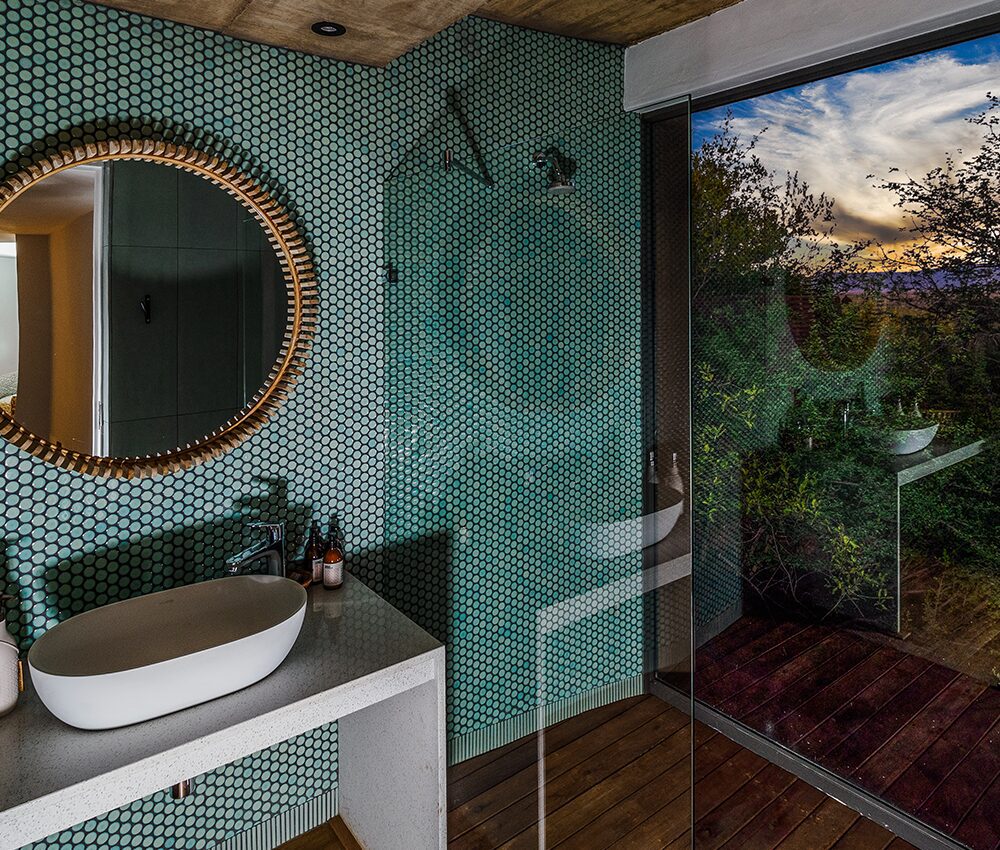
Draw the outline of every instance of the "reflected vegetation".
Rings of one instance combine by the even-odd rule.
[[[1000,390],[1000,180],[1000,99],[981,90],[975,110],[939,118],[963,147],[938,149],[936,165],[916,171],[905,162],[882,161],[856,186],[850,166],[834,179],[811,158],[790,160],[797,119],[807,135],[812,107],[864,87],[864,74],[889,80],[892,65],[856,72],[854,89],[839,78],[701,115],[693,159],[692,297],[694,597],[698,630],[696,695],[713,707],[846,777],[977,850],[993,846],[979,787],[957,770],[928,798],[915,791],[933,760],[889,764],[883,733],[918,756],[940,734],[968,735],[969,716],[1000,720],[994,689],[1000,682],[1000,484],[996,461]],[[997,753],[969,742],[991,781],[1000,771]],[[972,64],[986,54],[954,48]],[[781,141],[765,135],[777,119]],[[986,797],[1000,804],[1000,783]]]

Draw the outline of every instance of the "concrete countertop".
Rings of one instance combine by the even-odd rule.
[[[897,482],[900,487],[907,484],[980,454],[985,444],[983,439],[961,446],[944,443],[932,442],[930,446],[913,454],[897,456],[892,459],[892,467],[897,476]]]

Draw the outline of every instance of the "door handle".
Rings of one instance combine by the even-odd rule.
[[[144,316],[145,324],[151,324],[151,297],[147,294],[144,298],[139,300],[139,306]]]

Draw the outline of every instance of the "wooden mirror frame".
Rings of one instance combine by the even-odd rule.
[[[279,356],[264,385],[242,411],[198,441],[160,454],[120,458],[95,456],[68,449],[26,429],[4,411],[0,409],[0,436],[19,448],[61,468],[95,476],[128,478],[169,473],[188,468],[229,451],[265,425],[286,399],[303,369],[315,330],[318,313],[318,293],[313,266],[304,241],[290,216],[262,185],[218,157],[188,147],[159,140],[126,138],[93,142],[60,150],[6,178],[0,185],[0,212],[34,185],[52,175],[78,165],[113,160],[140,160],[172,166],[197,174],[219,186],[256,214],[279,258],[291,308]]]

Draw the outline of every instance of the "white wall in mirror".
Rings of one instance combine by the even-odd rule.
[[[16,250],[16,243],[12,241],[3,241],[0,235],[0,400],[16,392],[16,377],[18,361],[19,330],[17,304]]]
[[[11,336],[16,342],[12,369],[0,368],[0,375],[8,376],[0,392],[6,411],[37,433],[52,434],[67,447],[91,454],[96,448],[93,422],[94,396],[94,339],[92,323],[94,296],[94,268],[101,255],[102,236],[95,211],[99,205],[101,166],[81,166],[51,175],[6,207],[2,215],[2,230],[7,238],[13,238],[13,300],[5,300],[13,309],[4,322],[5,338],[10,324],[14,326]]]

